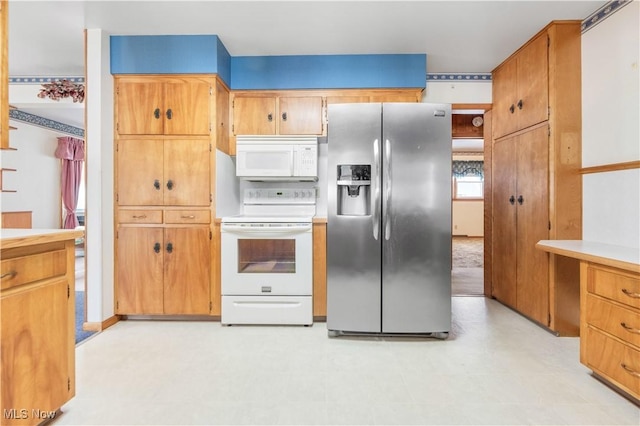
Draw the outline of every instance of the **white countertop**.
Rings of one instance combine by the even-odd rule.
[[[537,248],[552,253],[610,266],[626,269],[631,271],[640,272],[640,249],[582,240],[541,240],[536,245]]]
[[[0,229],[0,246],[3,248],[9,248],[33,244],[61,241],[79,238],[84,236],[84,231],[75,229],[6,229]]]

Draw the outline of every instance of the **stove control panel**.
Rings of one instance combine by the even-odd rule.
[[[306,189],[295,189],[289,188],[283,189],[261,188],[249,188],[244,190],[244,204],[316,204],[316,188]]]

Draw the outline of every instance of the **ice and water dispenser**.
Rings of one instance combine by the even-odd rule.
[[[365,216],[371,214],[371,165],[338,165],[337,194],[337,215],[350,216]]]

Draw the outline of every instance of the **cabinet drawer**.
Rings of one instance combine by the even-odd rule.
[[[1,261],[1,289],[6,289],[28,283],[59,276],[65,276],[67,268],[66,255],[66,250],[62,249],[53,251],[13,258]]]
[[[633,394],[636,398],[640,397],[640,352],[611,338],[588,326],[586,338],[587,339],[586,356],[587,365],[599,374],[609,379],[624,390]]]
[[[614,300],[632,307],[640,309],[640,277],[632,275],[613,269],[590,265],[588,268],[587,287],[589,292],[594,293],[606,298]]]
[[[118,223],[137,223],[158,224],[162,223],[162,210],[118,210]]]
[[[210,210],[166,210],[165,213],[165,223],[176,224],[186,224],[191,223],[206,224],[210,223]]]
[[[598,328],[640,348],[640,312],[634,311],[630,309],[626,309],[591,294],[587,294],[586,319],[588,324]]]

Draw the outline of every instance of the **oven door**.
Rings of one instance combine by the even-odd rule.
[[[312,295],[312,272],[313,256],[311,223],[223,223],[221,227],[221,285],[222,295]]]

